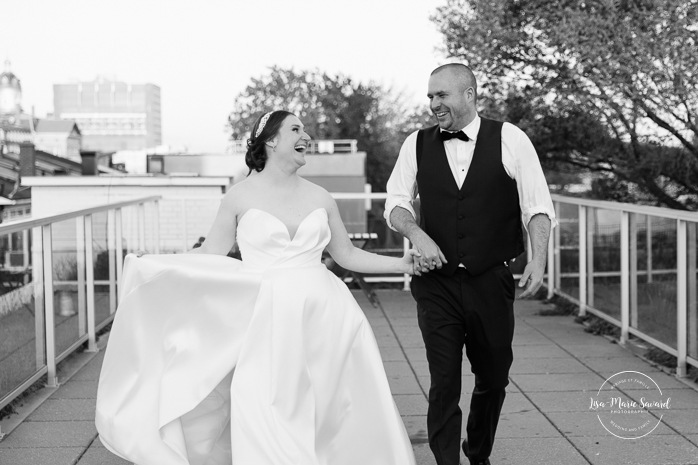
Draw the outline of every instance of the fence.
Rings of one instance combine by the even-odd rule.
[[[555,293],[569,298],[579,304],[581,314],[590,313],[620,327],[620,343],[626,343],[631,335],[636,337],[677,357],[677,376],[686,376],[688,364],[698,367],[698,323],[696,259],[698,213],[630,204],[557,196],[553,196],[559,223],[551,238],[548,257],[548,286],[549,296]]]
[[[142,249],[159,250],[158,211],[159,195],[71,212],[0,225],[0,402],[0,410],[46,374],[48,387],[58,386],[57,364],[87,342],[87,351],[95,351],[96,333],[112,321],[117,304],[123,259],[126,253]],[[146,229],[146,217],[154,227]]]
[[[142,249],[157,253],[161,250],[162,238],[170,234],[160,230],[160,195],[0,226],[0,408],[4,407],[45,374],[49,386],[57,386],[56,364],[87,342],[88,350],[95,350],[95,333],[112,321],[117,304],[123,258],[127,252]],[[635,336],[677,357],[679,376],[685,376],[688,364],[698,367],[698,324],[696,258],[698,213],[618,203],[553,196],[560,226],[553,231],[549,247],[547,280],[549,293],[563,295],[579,303],[582,314],[589,312],[620,327],[622,343]],[[382,218],[386,193],[335,193],[343,220],[370,233],[378,237],[368,248],[376,252],[401,255],[408,244],[399,234],[389,229]],[[163,251],[176,253],[190,249],[200,231],[188,230],[188,210],[201,208],[200,201],[217,203],[220,198],[179,200],[173,208],[181,223],[178,236],[170,238],[172,246]],[[368,276],[365,281],[402,283],[404,289],[409,289],[409,275]],[[521,271],[525,260],[518,260],[513,272]]]

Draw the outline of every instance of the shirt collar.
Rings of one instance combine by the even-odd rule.
[[[471,140],[475,141],[477,138],[481,123],[480,115],[476,113],[475,117],[468,125],[461,129],[468,137]]]
[[[475,117],[466,127],[465,126],[462,130],[468,137],[470,140],[475,141],[477,138],[481,123],[481,118],[477,113]]]

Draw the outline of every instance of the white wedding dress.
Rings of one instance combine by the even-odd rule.
[[[280,219],[262,210],[250,209],[239,220],[237,239],[244,261],[204,254],[127,256],[120,304],[113,324],[99,382],[95,422],[102,442],[110,451],[138,465],[413,465],[415,461],[407,433],[393,401],[374,335],[366,319],[347,287],[321,263],[321,254],[331,238],[325,209],[314,210],[302,221],[293,239]]]

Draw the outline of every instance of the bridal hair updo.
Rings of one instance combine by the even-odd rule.
[[[251,172],[254,171],[261,172],[264,168],[267,160],[266,143],[276,136],[283,122],[287,117],[294,114],[283,110],[279,110],[266,113],[260,116],[255,123],[251,132],[250,137],[247,141],[247,149],[245,157],[245,161]]]

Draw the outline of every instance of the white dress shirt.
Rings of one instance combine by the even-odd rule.
[[[522,130],[510,123],[504,123],[501,130],[502,164],[507,174],[516,181],[523,224],[527,230],[530,219],[537,214],[545,214],[550,218],[552,228],[557,224],[553,205],[545,178],[536,152],[530,140]],[[393,209],[398,206],[406,209],[416,218],[412,203],[418,194],[416,178],[417,172],[416,147],[417,130],[407,137],[402,146],[393,171],[387,183],[387,198],[384,216],[390,228],[395,230],[390,220],[390,215]],[[443,142],[450,168],[459,188],[462,187],[474,154],[475,144],[481,123],[481,118],[477,114],[473,121],[461,130],[471,139],[467,142],[454,138]]]

